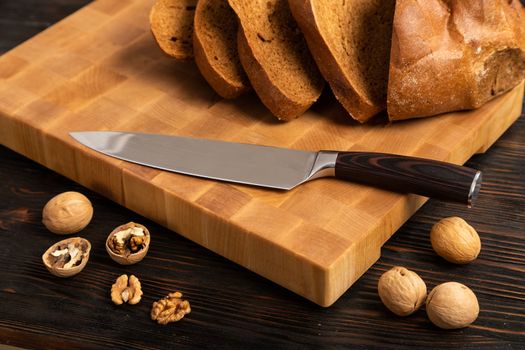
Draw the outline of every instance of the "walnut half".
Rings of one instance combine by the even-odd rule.
[[[116,305],[120,305],[126,303],[133,305],[139,303],[143,294],[141,288],[141,284],[137,277],[133,275],[129,277],[125,274],[124,274],[117,278],[116,282],[112,285],[111,292],[111,299]]]
[[[168,294],[168,296],[153,303],[151,314],[151,319],[157,322],[162,325],[165,325],[171,322],[176,322],[180,320],[187,314],[191,313],[190,303],[186,300],[182,300],[182,293],[176,292]]]
[[[127,223],[127,224],[119,226],[110,233],[106,241],[106,250],[112,259],[122,265],[129,265],[134,264],[140,261],[144,258],[148,251],[151,238],[149,232],[145,226],[132,222]]]
[[[82,271],[88,261],[91,245],[86,239],[79,237],[66,239],[56,243],[46,250],[42,257],[43,262],[47,269],[54,275],[60,277],[70,277],[77,274]]]

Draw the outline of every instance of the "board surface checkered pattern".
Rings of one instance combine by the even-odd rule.
[[[224,256],[323,306],[329,306],[379,258],[381,245],[424,203],[425,198],[412,195],[402,195],[331,179],[316,180],[285,192],[211,181],[154,170],[100,155],[76,143],[67,134],[72,131],[93,130],[133,131],[190,136],[309,150],[361,150],[397,153],[443,160],[461,164],[477,152],[483,152],[505,131],[520,114],[523,85],[475,111],[391,124],[380,121],[367,125],[357,124],[348,117],[329,94],[299,119],[286,123],[276,121],[253,94],[231,101],[221,99],[208,87],[193,63],[178,63],[160,53],[149,31],[148,14],[153,0],[98,0],[11,51],[0,57],[0,142],[9,147]]]

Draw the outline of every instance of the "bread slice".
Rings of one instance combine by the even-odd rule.
[[[157,0],[151,9],[150,14],[150,27],[154,37],[161,49],[168,55],[180,60],[190,60],[193,58],[192,37],[194,16],[197,0]]]
[[[519,84],[525,77],[525,10],[518,0],[452,0],[448,1],[436,0],[398,0],[395,11],[388,92],[388,112],[391,120],[398,120],[429,116],[452,111],[477,108],[489,100]]]
[[[275,116],[282,120],[288,120],[298,117],[316,101],[320,95],[324,84],[323,80],[308,49],[304,38],[291,14],[287,0],[229,0],[230,5],[236,13],[239,19],[241,28],[238,33],[238,49],[241,62],[253,87],[262,101]]]
[[[250,89],[250,84],[240,62],[237,50],[237,39],[238,23],[236,15],[229,5],[227,0],[199,0],[195,13],[193,37],[193,49],[196,63],[200,71],[211,86],[219,95],[225,98],[235,98]]]
[[[386,108],[388,71],[392,24],[394,14],[395,0],[289,0],[290,7],[294,17],[305,35],[309,48],[313,55],[321,72],[330,85],[336,97],[353,118],[361,122],[365,122],[373,116]]]

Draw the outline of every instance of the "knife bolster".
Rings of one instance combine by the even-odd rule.
[[[335,168],[338,152],[334,151],[319,151],[315,160],[313,167],[305,181],[313,180],[314,179],[324,177],[335,177]]]

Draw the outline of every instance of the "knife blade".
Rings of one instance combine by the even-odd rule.
[[[289,190],[305,182],[322,177],[335,177],[344,180],[365,184],[392,191],[404,193],[412,193],[428,197],[472,205],[480,190],[482,176],[480,171],[470,168],[440,161],[385,153],[323,151],[315,152],[197,138],[167,135],[109,131],[86,131],[69,133],[73,138],[83,145],[106,155],[127,161],[163,170],[211,179],[285,190]]]

